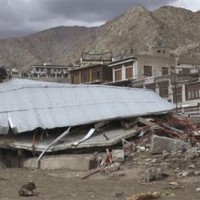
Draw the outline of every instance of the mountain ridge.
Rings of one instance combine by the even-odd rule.
[[[131,8],[125,13],[113,19],[98,27],[70,26],[72,27],[61,26],[48,29],[26,36],[8,39],[0,39],[0,65],[25,69],[35,64],[41,64],[45,62],[50,62],[54,64],[66,64],[73,63],[81,57],[81,52],[101,53],[103,52],[112,51],[115,57],[128,54],[132,51],[135,55],[140,52],[147,51],[152,47],[158,45],[164,45],[169,46],[174,49],[200,42],[200,11],[194,12],[181,8],[169,6],[164,6],[154,11],[150,11],[140,5],[135,7]]]

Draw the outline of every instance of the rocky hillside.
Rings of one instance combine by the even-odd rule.
[[[27,68],[31,66],[29,65],[36,64],[41,64],[44,62],[48,62],[58,64],[63,64],[63,58],[65,58],[74,46],[86,40],[92,36],[93,28],[79,27],[57,27],[51,29],[45,30],[29,36],[18,38],[8,39],[4,40],[0,40],[0,65],[3,65],[11,67],[15,66],[21,68]]]
[[[100,52],[113,51],[114,55],[128,54],[131,52],[136,53],[149,50],[152,46],[160,44],[169,46],[174,49],[184,46],[200,42],[200,11],[194,12],[180,8],[165,6],[151,12],[143,7],[138,6],[131,9],[121,16],[114,19],[99,27],[94,28],[78,27],[59,27],[46,30],[29,36],[18,38],[4,40],[0,40],[0,64],[12,67],[13,66],[26,68],[32,64],[40,64],[44,62],[51,62],[57,64],[65,64],[72,63],[79,59],[82,51],[102,53]]]

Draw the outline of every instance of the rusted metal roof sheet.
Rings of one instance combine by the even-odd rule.
[[[50,128],[73,126],[92,123],[104,120],[123,118],[153,114],[159,114],[171,111],[175,106],[160,97],[152,91],[144,89],[128,88],[100,85],[75,85],[35,81],[18,79],[12,79],[0,84],[0,134],[6,134],[9,126],[15,133],[19,133],[33,130],[38,127],[52,129]]]

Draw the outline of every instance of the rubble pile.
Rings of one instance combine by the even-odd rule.
[[[133,125],[128,127],[137,131],[137,134],[132,138],[128,140],[122,139],[122,146],[117,149],[113,147],[113,149],[106,149],[106,153],[97,153],[97,159],[99,163],[98,170],[102,174],[108,174],[118,170],[121,168],[130,168],[138,166],[143,166],[146,168],[144,178],[147,182],[161,180],[169,176],[168,171],[177,177],[195,175],[200,175],[200,171],[196,170],[200,167],[200,146],[199,144],[200,140],[200,131],[199,127],[191,123],[187,118],[179,117],[169,114],[169,115],[153,117],[144,117],[146,118],[139,117],[133,122],[128,123]]]
[[[97,173],[111,176],[116,175],[120,177],[123,176],[130,175],[128,170],[133,170],[137,168],[140,168],[144,170],[144,176],[139,182],[143,184],[153,184],[150,182],[160,181],[166,178],[167,180],[167,186],[157,192],[149,192],[137,194],[133,194],[132,196],[125,198],[128,200],[157,200],[175,196],[174,190],[179,189],[185,189],[179,183],[179,179],[191,176],[200,176],[200,144],[199,146],[200,131],[199,127],[193,124],[186,118],[179,118],[172,115],[167,115],[162,118],[160,117],[153,117],[137,118],[137,123],[131,123],[133,124],[130,128],[137,130],[137,134],[132,138],[127,140],[123,139],[121,148],[118,146],[112,149],[106,149],[104,153],[96,153],[96,157],[99,162],[97,169],[90,172],[82,178],[85,178]],[[196,187],[196,192],[200,192],[200,189]],[[114,173],[119,170],[123,173]],[[120,197],[125,195],[120,193]]]

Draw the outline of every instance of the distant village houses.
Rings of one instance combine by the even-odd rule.
[[[49,63],[45,63],[41,65],[32,65],[26,70],[22,72],[15,67],[10,70],[10,76],[18,76],[24,78],[36,79],[48,81],[54,81],[59,82],[61,79],[64,82],[68,82],[72,84],[103,84],[127,87],[144,88],[152,90],[165,99],[175,104],[177,112],[187,112],[187,114],[195,116],[200,116],[200,76],[199,78],[200,70],[200,48],[198,45],[195,49],[190,49],[190,52],[176,53],[171,51],[170,47],[164,46],[163,45],[154,47],[148,52],[140,53],[135,55],[123,56],[120,58],[114,58],[112,52],[94,53],[89,53],[83,52],[80,61],[79,65],[72,65],[68,66],[62,65],[57,65]]]
[[[107,66],[112,60],[112,52],[108,52],[100,54],[91,54],[83,52],[80,61],[80,66],[79,68],[70,70],[70,81],[72,84],[87,83],[93,83],[98,84],[103,83],[112,82],[112,71]]]
[[[42,65],[33,65],[24,72],[28,77],[39,77],[37,78],[44,77],[53,77],[55,78],[60,77],[65,78],[63,77],[68,77],[69,67],[62,65],[54,65],[50,63],[45,63]]]
[[[75,84],[83,83],[90,84],[103,84],[141,88],[144,88],[152,90],[165,99],[175,104],[178,111],[183,112],[187,111],[190,115],[194,111],[199,110],[200,115],[200,81],[199,77],[200,69],[200,60],[195,53],[196,58],[192,58],[187,55],[175,55],[171,53],[170,47],[158,46],[152,48],[149,52],[141,53],[134,56],[130,56],[119,59],[111,58],[110,56],[110,62],[107,60],[100,59],[100,54],[96,57],[92,54],[87,54],[87,60],[82,55],[80,68],[74,70],[70,70],[70,83]]]

